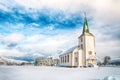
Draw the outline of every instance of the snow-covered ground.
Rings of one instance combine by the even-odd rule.
[[[120,80],[120,67],[108,67],[92,68],[73,68],[57,67],[47,67],[31,66],[0,66],[0,80],[108,80],[103,78],[106,78],[104,77],[111,76],[108,78],[112,78],[113,77],[117,79],[108,79],[111,80]]]

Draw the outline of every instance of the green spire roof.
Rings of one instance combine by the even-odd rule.
[[[83,35],[85,33],[90,33],[89,30],[88,23],[85,15],[84,22],[83,31]]]

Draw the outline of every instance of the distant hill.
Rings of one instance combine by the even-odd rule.
[[[16,60],[21,60],[29,62],[34,62],[36,58],[46,57],[46,55],[35,53],[33,54],[27,54],[23,56],[16,57],[14,56],[9,57]]]
[[[19,60],[14,59],[5,57],[0,57],[0,65],[12,65],[16,64],[16,65],[24,63],[29,63],[27,61]]]
[[[110,60],[109,63],[109,64],[120,65],[120,58],[114,58]]]

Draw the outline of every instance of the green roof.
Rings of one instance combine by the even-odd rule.
[[[83,34],[86,33],[90,33],[89,30],[88,23],[86,18],[85,16],[84,20],[83,33]]]

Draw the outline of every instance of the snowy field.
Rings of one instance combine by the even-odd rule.
[[[117,79],[109,79],[112,80],[120,80],[120,67],[108,67],[92,68],[71,68],[55,67],[43,67],[27,66],[0,66],[0,80],[105,80],[104,78],[107,76],[112,76],[116,78]]]

